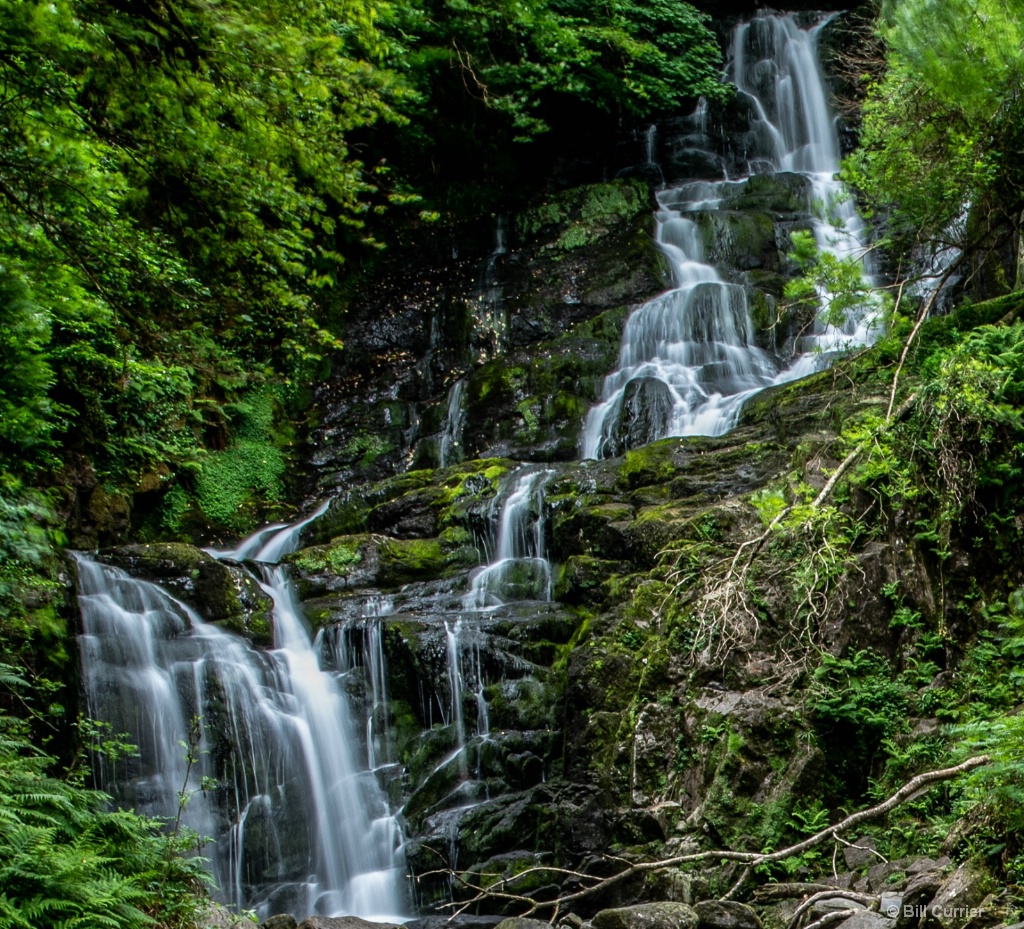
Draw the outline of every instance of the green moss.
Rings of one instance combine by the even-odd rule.
[[[202,461],[195,485],[195,501],[203,515],[216,525],[242,532],[253,528],[258,521],[260,508],[279,502],[283,490],[282,479],[285,471],[286,457],[280,445],[288,439],[274,431],[277,393],[268,387],[247,395],[244,401],[226,405],[224,409],[236,423],[236,437],[226,450],[209,453]],[[181,525],[183,516],[182,500],[178,496],[166,512],[165,523]]]
[[[366,467],[373,463],[377,458],[393,450],[393,445],[380,436],[375,434],[370,434],[355,437],[348,441],[343,448],[343,455],[353,459],[358,459],[359,466]]]
[[[678,469],[672,459],[672,454],[678,446],[679,439],[665,439],[640,448],[627,452],[619,469],[619,483],[628,490],[646,485],[669,482]]]
[[[304,548],[288,559],[299,569],[311,573],[328,572],[345,577],[353,566],[361,562],[363,558],[362,547],[368,541],[366,536],[355,535],[333,539],[329,544]]]
[[[630,179],[585,186],[562,192],[536,207],[521,213],[516,222],[517,230],[524,239],[534,238],[550,227],[567,225],[555,241],[547,247],[557,250],[568,251],[589,245],[626,223],[638,214],[649,209],[647,185],[640,180]]]
[[[389,539],[385,541],[380,550],[382,576],[388,583],[401,583],[441,576],[447,564],[446,557],[439,539],[411,539],[407,540]]]

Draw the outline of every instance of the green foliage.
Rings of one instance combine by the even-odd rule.
[[[28,743],[22,725],[5,715],[0,717],[0,925],[4,929],[35,929],[43,925],[64,929],[83,926],[127,929],[187,927],[203,901],[204,877],[201,858],[181,858],[182,844],[163,835],[158,822],[124,811],[107,811],[107,796],[47,774],[54,761]],[[20,687],[18,676],[5,666],[0,666],[0,683]]]
[[[984,237],[985,227],[1004,222],[1017,227],[1022,202],[1015,155],[1021,143],[1021,92],[1024,87],[1024,45],[1021,41],[1022,3],[1018,0],[911,0],[885,3],[878,31],[886,46],[885,70],[868,89],[860,148],[845,168],[848,178],[887,213],[891,232],[905,247],[922,242],[959,241]],[[968,224],[958,221],[969,203],[975,220]]]
[[[491,0],[487,3],[429,2],[395,6],[396,22],[410,45],[404,63],[422,89],[424,103],[444,112],[442,94],[457,85],[484,106],[506,115],[519,142],[547,129],[549,95],[560,94],[605,110],[621,110],[644,118],[674,109],[701,94],[718,97],[726,93],[717,71],[719,52],[704,15],[688,4],[659,0],[616,0],[598,7],[578,0]]]
[[[835,775],[855,794],[866,789],[868,777],[883,757],[883,745],[905,727],[912,691],[908,683],[895,675],[889,661],[873,650],[860,650],[844,659],[823,653],[821,665],[814,671],[814,684],[809,704],[818,736],[826,750]]]
[[[784,296],[789,303],[819,305],[818,318],[827,325],[842,329],[852,318],[861,316],[869,312],[882,313],[889,300],[875,290],[865,276],[863,262],[856,256],[840,257],[829,251],[819,249],[813,234],[807,231],[791,232],[791,250],[788,256],[802,274],[788,281],[784,289]]]
[[[225,409],[234,418],[236,437],[226,450],[209,453],[201,462],[201,467],[195,482],[195,501],[205,518],[212,523],[241,532],[251,529],[255,521],[252,505],[256,500],[266,504],[277,502],[281,494],[285,460],[283,451],[274,444],[274,418],[275,394],[265,389],[249,395],[246,401],[231,405]],[[167,517],[174,518],[173,510]]]

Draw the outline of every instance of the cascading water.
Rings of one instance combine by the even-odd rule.
[[[152,815],[174,818],[183,793],[191,797],[182,814],[186,825],[215,840],[206,850],[223,901],[267,915],[278,912],[358,915],[375,920],[400,920],[405,898],[401,833],[370,770],[357,757],[358,742],[345,695],[335,675],[324,671],[302,620],[284,569],[270,565],[295,548],[304,521],[291,527],[270,527],[218,558],[263,561],[263,587],[274,601],[275,649],[266,654],[210,624],[159,587],[79,555],[79,585],[83,632],[79,641],[89,713],[139,745],[138,757],[99,767],[100,783],[122,804]],[[199,719],[193,765],[187,764],[181,744],[189,744],[194,719]]]
[[[481,360],[499,353],[504,350],[508,332],[508,323],[503,290],[499,277],[500,261],[507,252],[505,222],[504,217],[498,216],[496,223],[494,247],[487,259],[477,290],[478,309],[475,315],[476,340],[480,345],[480,356]]]
[[[878,309],[870,301],[838,324],[817,320],[788,364],[757,346],[745,288],[728,280],[722,271],[707,264],[698,213],[725,208],[742,193],[751,175],[793,172],[806,179],[808,213],[825,212],[811,221],[818,247],[842,259],[863,254],[863,227],[847,192],[835,178],[840,158],[839,141],[818,60],[817,41],[825,21],[808,30],[798,28],[791,14],[763,14],[735,29],[728,71],[741,97],[750,104],[750,127],[746,137],[748,176],[737,180],[699,181],[658,192],[656,241],[670,264],[673,288],[633,312],[624,327],[618,369],[606,378],[600,402],[588,414],[581,441],[583,458],[597,458],[670,435],[721,435],[735,424],[742,402],[756,391],[814,372],[826,354],[870,342],[878,325]],[[824,307],[831,295],[819,293]]]
[[[462,434],[466,413],[464,402],[464,396],[466,383],[465,379],[459,379],[452,386],[449,392],[447,409],[439,449],[439,467],[443,468],[460,460],[462,456]]]
[[[542,487],[552,472],[545,470],[528,470],[517,478],[512,490],[504,500],[499,521],[495,558],[473,576],[470,589],[462,601],[466,609],[483,609],[500,605],[511,600],[550,600],[550,564],[545,556],[545,520]]]
[[[394,604],[390,597],[375,595],[366,599],[361,619],[336,624],[321,632],[314,644],[324,657],[326,665],[343,677],[347,677],[360,667],[365,673],[365,690],[366,706],[365,721],[367,760],[370,769],[376,771],[391,764],[388,719],[387,667],[381,619],[394,613]]]

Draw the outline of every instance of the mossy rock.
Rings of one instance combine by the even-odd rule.
[[[646,485],[666,483],[674,477],[679,469],[675,456],[681,440],[670,438],[627,452],[619,465],[618,476],[620,486],[626,489],[634,489]]]
[[[554,585],[554,598],[562,602],[572,604],[587,604],[604,605],[609,598],[607,584],[623,572],[624,564],[586,555],[573,555],[564,560],[560,565]]]
[[[694,215],[699,227],[704,246],[706,259],[709,263],[742,271],[757,269],[774,272],[779,268],[780,260],[775,225],[771,216],[767,212],[702,211]]]
[[[729,209],[741,211],[764,211],[784,214],[809,213],[812,207],[811,198],[811,182],[805,175],[788,172],[753,175],[745,182],[734,187],[725,193]]]
[[[543,248],[561,251],[568,251],[589,246],[640,214],[650,212],[650,197],[648,185],[642,181],[622,179],[606,183],[584,186],[560,193],[534,208],[521,213],[516,219],[516,230],[525,242],[552,235],[557,229],[557,236]]]
[[[626,532],[634,517],[634,509],[626,503],[608,502],[596,506],[561,508],[556,511],[552,532],[553,544],[553,554],[560,559],[576,555],[586,555],[610,559],[624,559],[629,557],[628,544]]]
[[[201,549],[182,543],[152,543],[125,546],[103,553],[102,560],[122,568],[135,577],[156,582],[196,611],[207,621],[226,627],[248,638],[256,645],[269,646],[273,641],[273,602],[252,576],[242,568],[220,562]]]
[[[440,576],[445,566],[445,558],[440,539],[397,540],[388,540],[381,547],[382,579],[386,583],[399,584],[414,580],[430,578]]]

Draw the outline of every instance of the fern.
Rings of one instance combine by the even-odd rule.
[[[179,842],[163,833],[161,823],[126,811],[108,811],[106,795],[58,779],[47,773],[55,762],[26,741],[17,722],[0,714],[0,929],[145,929],[158,926],[170,929],[188,926],[203,901],[204,874],[201,859],[178,856]],[[13,672],[2,679],[18,678]]]

